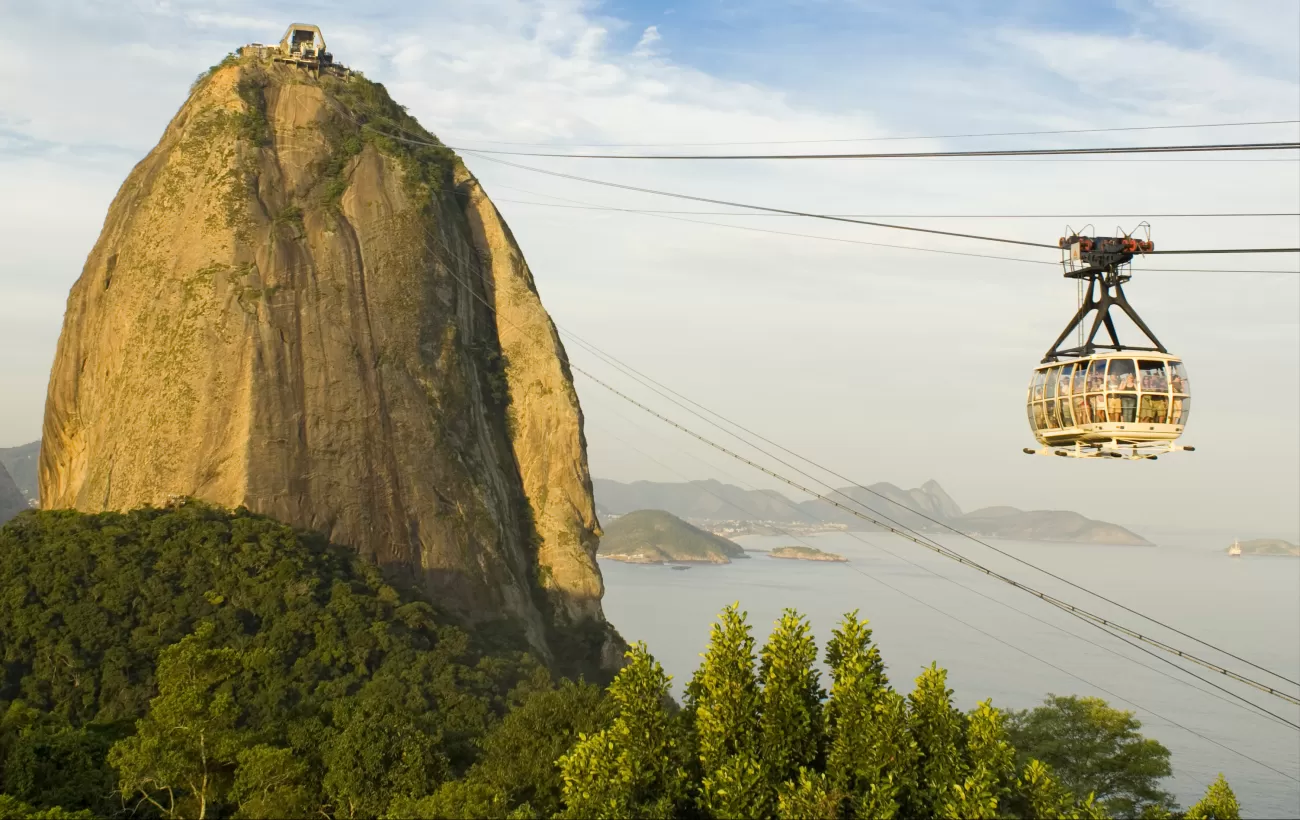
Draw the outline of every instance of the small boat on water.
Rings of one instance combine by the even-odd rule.
[[[1232,557],[1238,557],[1242,555],[1242,551],[1238,539],[1234,538],[1234,542],[1230,547],[1227,554]]]
[[[670,565],[670,569],[679,571],[692,569],[687,565],[678,564]]]

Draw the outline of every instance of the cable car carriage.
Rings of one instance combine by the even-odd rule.
[[[1027,394],[1027,419],[1042,450],[1025,449],[1024,453],[1082,458],[1101,457],[1154,460],[1160,454],[1195,448],[1174,443],[1184,432],[1190,411],[1189,381],[1182,361],[1168,352],[1127,301],[1121,284],[1131,279],[1130,263],[1134,255],[1153,251],[1153,243],[1129,237],[1097,238],[1072,234],[1060,240],[1066,277],[1087,282],[1086,294],[1072,319],[1035,370]],[[1120,309],[1146,338],[1148,345],[1121,344],[1110,311],[1112,307]],[[1080,333],[1075,347],[1062,347],[1075,329]],[[1104,326],[1111,344],[1099,343],[1096,335]],[[1083,336],[1085,323],[1094,312],[1087,336]]]

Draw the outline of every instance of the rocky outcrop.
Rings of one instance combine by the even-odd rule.
[[[777,559],[814,561],[829,562],[847,562],[846,558],[838,554],[823,551],[815,548],[802,546],[787,546],[772,549],[769,553],[770,557]]]
[[[103,231],[71,293],[49,388],[39,469],[44,508],[124,509],[189,495],[229,507],[241,506],[323,533],[384,565],[416,575],[434,602],[474,620],[510,618],[542,655],[618,655],[618,640],[601,615],[596,525],[579,406],[558,338],[511,234],[473,177],[448,149],[402,141],[436,142],[377,85],[359,77],[313,76],[289,66],[229,59],[198,83],[152,152],[131,172],[108,212]],[[581,633],[576,651],[565,635]]]
[[[28,509],[27,501],[4,467],[0,464],[0,526],[24,510]]]

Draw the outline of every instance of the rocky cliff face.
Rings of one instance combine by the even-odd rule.
[[[601,613],[602,581],[594,559],[598,535],[579,407],[561,345],[517,244],[474,178],[448,149],[405,142],[388,135],[435,141],[376,85],[359,76],[315,78],[293,67],[230,58],[198,83],[154,150],[131,172],[108,212],[103,231],[70,295],[49,389],[40,462],[41,497],[44,508],[124,509],[189,495],[230,507],[241,505],[352,545],[380,564],[413,572],[436,602],[475,620],[509,618],[548,658],[615,661],[619,642]]]

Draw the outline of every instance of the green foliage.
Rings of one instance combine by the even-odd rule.
[[[1233,792],[1221,772],[1214,782],[1208,788],[1202,799],[1188,809],[1185,815],[1186,820],[1239,820],[1241,815],[1239,805]]]
[[[898,811],[900,800],[915,787],[916,746],[907,724],[906,701],[888,688],[884,665],[877,647],[872,644],[871,631],[855,611],[846,615],[827,646],[826,659],[833,682],[830,699],[825,708],[828,749],[826,771],[835,792],[849,803],[844,809],[859,817],[890,818]]]
[[[61,778],[57,769],[6,762],[4,780],[16,783],[13,795],[36,805],[107,811],[102,783],[118,781],[103,760],[115,726],[137,724],[136,735],[118,744],[114,759],[137,802],[147,796],[174,813],[195,814],[200,798],[253,817],[263,806],[311,803],[313,815],[336,804],[378,815],[395,796],[424,797],[442,781],[468,769],[479,754],[477,743],[506,710],[509,689],[538,670],[537,662],[504,648],[488,655],[413,592],[391,585],[355,552],[242,510],[231,513],[188,502],[174,509],[86,515],[69,512],[32,512],[0,529],[0,654],[5,658],[0,701],[22,701],[58,739],[70,762],[98,755],[100,765],[73,766],[76,776]],[[6,759],[37,742],[32,728],[13,724],[0,733]],[[302,765],[288,766],[285,749]]]
[[[18,800],[38,806],[67,806],[87,809],[100,816],[110,814],[119,807],[114,795],[117,777],[106,761],[108,749],[128,728],[121,726],[92,725],[73,727],[60,717],[34,709],[21,700],[11,703],[0,719],[0,792]]]
[[[192,96],[199,87],[218,70],[227,66],[235,64],[239,59],[238,55],[233,52],[228,54],[217,64],[211,66],[206,70],[199,74],[190,86],[189,93]]]
[[[734,604],[725,608],[711,629],[710,642],[702,663],[690,684],[688,695],[694,716],[700,766],[703,777],[700,798],[700,808],[714,816],[732,818],[769,816],[775,799],[763,769],[760,719],[762,695],[755,669],[754,641],[745,614]],[[797,700],[800,693],[790,692],[790,700]]]
[[[992,707],[990,701],[983,701],[967,718],[966,727],[967,775],[963,783],[954,786],[954,793],[944,807],[943,815],[950,818],[994,817],[1010,792],[1015,778],[1014,758],[1016,753],[1006,738],[1002,713]]]
[[[273,224],[291,226],[301,229],[303,222],[303,212],[301,207],[296,204],[290,204],[277,213],[273,220]]]
[[[202,623],[196,633],[161,652],[157,674],[160,695],[151,702],[148,715],[136,723],[136,734],[113,745],[107,760],[121,773],[121,791],[124,798],[150,803],[166,818],[188,817],[205,818],[213,805],[223,800],[233,779],[238,752],[251,740],[248,732],[239,728],[242,709],[236,701],[231,681],[246,663],[237,649],[207,647],[214,630],[211,623]]]
[[[70,811],[61,807],[37,808],[30,805],[7,794],[0,794],[0,820],[93,820],[98,816],[88,810]]]
[[[1032,710],[1011,712],[1008,716],[1008,733],[1022,764],[1032,757],[1048,764],[1065,788],[1077,795],[1094,794],[1107,811],[1119,816],[1136,816],[1151,806],[1174,808],[1173,796],[1159,788],[1159,781],[1171,774],[1170,751],[1157,741],[1140,736],[1141,724],[1131,712],[1114,709],[1098,698],[1050,695],[1043,705]]]
[[[240,138],[248,141],[256,147],[270,144],[271,138],[266,106],[265,91],[269,81],[262,68],[249,66],[244,69],[236,85],[237,94],[245,105],[245,109],[240,115],[238,121],[238,133]]]
[[[345,79],[330,76],[321,78],[321,86],[347,111],[329,136],[336,149],[323,176],[329,182],[326,192],[326,202],[335,202],[347,187],[341,173],[349,160],[361,151],[364,144],[372,144],[384,154],[397,160],[402,168],[404,183],[413,200],[420,202],[432,200],[451,187],[456,154],[442,145],[399,105],[394,102],[382,85],[368,80],[354,72],[352,77]]]
[[[943,669],[931,664],[906,698],[893,690],[867,624],[851,612],[834,631],[824,653],[831,680],[829,696],[821,689],[810,625],[794,611],[785,611],[758,657],[745,615],[734,605],[722,611],[682,711],[669,698],[669,678],[640,643],[605,693],[588,683],[554,682],[536,662],[515,652],[509,625],[478,628],[474,638],[351,552],[259,516],[187,503],[169,509],[114,513],[30,512],[0,531],[0,817],[228,817],[743,818],[839,818],[1021,817],[1100,820],[1116,810],[1168,818],[1174,805],[1156,786],[1169,752],[1139,736],[1137,721],[1095,699],[1053,698],[1042,708],[1005,716],[986,701],[965,716],[954,707]],[[1185,816],[1197,820],[1240,817],[1235,797],[1222,776]]]
[[[502,820],[512,815],[508,799],[504,793],[490,784],[473,779],[446,782],[433,794],[421,798],[399,797],[395,799],[383,817],[393,820],[424,820],[428,818],[439,818],[443,820]],[[532,816],[531,810],[526,809],[522,816]]]
[[[817,651],[809,623],[792,610],[786,609],[761,653],[759,681],[762,687],[760,726],[761,757],[772,789],[784,782],[795,779],[800,771],[817,763],[822,753],[822,701],[826,694],[820,684],[820,674],[815,667]]]
[[[782,783],[778,788],[778,801],[777,816],[782,820],[820,820],[837,817],[844,802],[844,795],[837,791],[825,774],[801,769],[795,779]]]
[[[909,808],[913,816],[928,817],[940,815],[948,801],[954,786],[963,782],[966,769],[960,748],[963,735],[962,714],[952,706],[952,691],[946,687],[946,671],[933,664],[917,678],[914,689],[908,697],[908,723],[917,751],[917,788],[910,793]]]
[[[339,729],[325,750],[323,761],[326,771],[323,783],[324,790],[336,812],[349,817],[380,815],[394,798],[419,798],[432,791],[449,776],[450,765],[447,755],[442,749],[442,726],[430,704],[406,704],[412,695],[398,679],[384,678],[369,682],[357,697],[340,702],[333,713],[334,723]]]
[[[318,803],[310,785],[310,770],[307,762],[301,759],[290,749],[259,744],[239,751],[236,760],[236,772],[230,793],[231,801],[237,806],[236,817],[247,818],[272,817],[304,817],[313,813]]]
[[[528,804],[539,816],[548,817],[561,810],[564,782],[557,762],[580,738],[607,729],[614,719],[613,705],[600,688],[586,683],[564,680],[559,687],[529,690],[510,711],[480,742],[481,756],[468,775],[469,782],[485,784],[508,798],[511,805]]]
[[[508,359],[502,352],[488,348],[482,348],[480,354],[482,372],[487,388],[487,394],[494,406],[503,409],[509,406],[510,402],[509,382],[507,373],[509,365]]]
[[[566,807],[561,818],[666,818],[675,816],[687,798],[686,760],[682,734],[665,705],[669,702],[669,678],[640,642],[626,652],[626,664],[609,687],[609,697],[618,715],[609,728],[582,738],[560,761],[564,783],[563,798]]]

